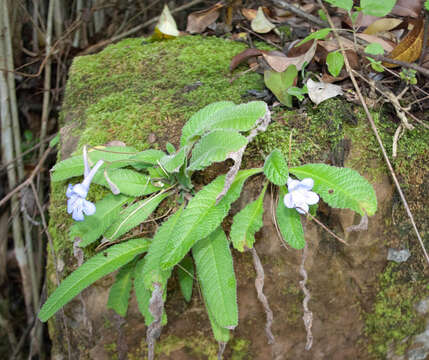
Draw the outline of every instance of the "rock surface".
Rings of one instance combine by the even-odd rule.
[[[262,164],[261,152],[266,155],[276,146],[289,155],[289,136],[293,131],[293,164],[316,161],[352,167],[364,174],[375,187],[379,206],[376,215],[370,218],[368,231],[345,234],[345,229],[360,220],[352,212],[335,210],[321,204],[317,217],[349,242],[349,246],[344,246],[311,221],[303,220],[309,251],[306,267],[309,277],[309,287],[312,297],[309,306],[314,316],[313,326],[314,344],[310,351],[305,351],[306,334],[302,319],[302,294],[299,288],[299,268],[302,252],[287,248],[278,235],[272,220],[273,196],[265,196],[264,228],[258,233],[256,247],[265,270],[265,292],[274,314],[273,332],[277,343],[268,346],[264,330],[265,314],[257,298],[254,284],[255,274],[250,253],[234,253],[234,262],[238,286],[239,324],[225,353],[225,359],[287,359],[318,360],[371,359],[386,353],[384,348],[371,349],[371,344],[388,343],[390,339],[371,338],[377,332],[365,323],[366,313],[374,313],[374,304],[378,304],[379,277],[386,265],[387,248],[409,246],[414,260],[411,271],[422,274],[418,248],[411,246],[399,227],[406,222],[399,212],[393,188],[364,120],[354,108],[340,100],[329,100],[329,105],[295,111],[278,110],[274,114],[274,122],[266,133],[256,139],[245,159],[244,164]],[[194,36],[153,44],[144,44],[141,39],[128,39],[95,55],[74,59],[62,112],[60,159],[64,159],[85,144],[100,145],[116,139],[142,150],[151,147],[163,149],[167,141],[177,145],[181,127],[193,112],[214,101],[233,99],[236,103],[250,101],[244,97],[246,90],[263,89],[263,81],[259,74],[248,74],[237,77],[233,82],[227,67],[233,56],[244,49],[244,45],[220,39]],[[66,359],[70,353],[72,359],[142,359],[146,353],[144,322],[133,296],[126,319],[122,319],[106,308],[109,287],[114,278],[110,275],[86,290],[65,307],[64,318],[59,314],[50,323],[53,359]],[[175,274],[170,281],[166,308],[168,320],[157,347],[157,359],[216,359],[217,349],[199,291],[195,285],[192,301],[188,304],[182,299]],[[47,271],[51,291],[56,287],[54,264],[65,265],[57,273],[61,279],[77,267],[77,260],[73,255],[73,242],[67,235],[71,221],[65,210],[65,183],[53,183],[50,212],[51,216],[50,231],[54,239],[56,259],[50,259]],[[240,199],[232,206],[235,212],[260,192],[261,182],[256,178],[247,184]],[[417,301],[412,285],[405,284],[405,289],[412,289],[396,306],[401,307],[402,301]],[[427,183],[411,184],[411,190],[427,189]],[[424,152],[415,151],[413,161],[421,161]],[[98,188],[89,193],[93,200],[101,196]],[[418,211],[422,219],[428,213],[425,208]],[[343,108],[343,113],[335,113],[337,108]],[[397,221],[392,223],[392,216],[397,216]]]

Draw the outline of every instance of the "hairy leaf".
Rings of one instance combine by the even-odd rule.
[[[143,275],[143,270],[146,261],[146,257],[139,260],[136,265],[135,269],[134,280],[134,289],[136,297],[139,310],[143,317],[144,317],[146,326],[149,326],[153,321],[153,317],[150,313],[149,308],[149,301],[151,297],[151,291],[144,286]]]
[[[267,186],[265,186],[260,196],[254,201],[249,203],[238,213],[234,217],[233,222],[231,227],[230,238],[234,248],[242,252],[247,248],[252,248],[255,241],[255,234],[263,225],[263,200]]]
[[[110,290],[108,299],[107,308],[113,309],[116,313],[125,318],[127,312],[130,294],[132,286],[132,280],[136,263],[134,261],[125,265],[121,268],[116,276],[115,281]]]
[[[159,283],[166,287],[167,281],[171,274],[172,268],[170,268],[163,270],[161,267],[161,262],[163,258],[168,251],[168,244],[175,226],[180,219],[183,211],[183,207],[181,207],[166,221],[161,226],[156,233],[149,249],[148,253],[145,257],[146,261],[142,271],[142,275],[145,287],[149,290],[153,290],[153,283]]]
[[[84,247],[92,243],[98,239],[118,217],[122,208],[125,203],[129,202],[131,198],[123,195],[117,195],[109,194],[96,203],[96,213],[91,216],[86,216],[84,220],[80,222],[74,222],[70,229],[70,235],[72,238],[77,237],[81,237],[80,247]]]
[[[279,186],[286,184],[288,177],[288,167],[285,159],[283,155],[280,150],[274,149],[271,153],[266,159],[264,165],[264,173],[268,180],[274,184]]]
[[[215,130],[202,137],[195,146],[192,152],[192,157],[190,161],[189,170],[201,170],[208,166],[214,162],[220,162],[226,160],[229,154],[238,150],[247,144],[247,139],[239,133],[235,131],[221,130]]]
[[[127,241],[113,246],[91,258],[61,282],[59,286],[51,295],[42,307],[38,316],[42,323],[46,321],[84,289],[102,277],[114,271],[134,259],[135,256],[147,251],[150,241],[147,239],[140,238]]]
[[[249,177],[257,173],[261,172],[261,169],[250,169],[239,172],[226,195],[216,204],[217,195],[222,191],[225,180],[225,175],[220,176],[197,193],[195,197],[190,201],[174,228],[167,247],[168,251],[165,255],[161,263],[162,268],[167,269],[172,267],[180,261],[197,241],[206,237],[217,228],[228,213],[231,203],[238,198],[245,180]]]
[[[178,267],[178,276],[180,288],[183,295],[186,301],[188,302],[191,300],[193,287],[194,273],[194,267],[192,258],[190,256],[186,256],[180,263]]]
[[[213,333],[215,340],[221,343],[227,343],[230,339],[230,330],[226,328],[220,326],[216,321],[214,316],[208,306],[206,300],[205,302],[204,300],[207,311],[211,325]]]
[[[88,151],[88,158],[90,162],[94,164],[99,160],[104,160],[105,162],[98,172],[100,172],[107,167],[111,169],[114,168],[118,168],[126,166],[130,164],[128,160],[136,154],[137,150],[131,147],[111,146],[113,147],[97,147]],[[79,155],[71,157],[56,164],[51,170],[52,174],[51,179],[53,181],[62,181],[75,176],[81,176],[84,172],[83,155]]]
[[[150,177],[130,169],[108,169],[107,173],[110,180],[112,182],[116,185],[120,192],[126,195],[135,196],[142,196],[150,194],[160,190],[160,187],[154,186],[150,181]],[[94,183],[110,188],[109,184],[108,184],[102,171],[97,173],[93,180]]]
[[[168,193],[160,193],[156,195],[142,200],[132,205],[127,207],[120,215],[116,221],[111,225],[103,236],[111,241],[117,239],[123,234],[135,227],[147,219],[150,214],[154,211],[162,200],[170,194]]]
[[[295,249],[300,249],[304,248],[305,244],[304,233],[299,213],[294,209],[287,208],[284,204],[283,199],[287,192],[283,186],[279,188],[279,198],[277,207],[276,212],[276,218],[278,227],[283,238],[285,242]]]
[[[233,267],[233,263],[228,241],[224,232],[221,228],[217,228],[212,234],[196,243],[193,247],[192,251],[196,266],[197,273],[201,288],[207,307],[218,325],[224,328],[232,329],[236,327],[238,323],[238,312],[236,288],[236,281]]]
[[[300,179],[311,177],[314,181],[314,186],[313,191],[319,194],[326,203],[335,208],[348,208],[354,210],[363,216],[365,213],[370,216],[376,212],[377,208],[377,201],[374,189],[369,182],[356,171],[348,168],[343,168],[335,167],[323,164],[309,164],[289,169],[292,173]]]
[[[163,151],[154,149],[149,149],[138,153],[130,158],[130,165],[131,165],[138,170],[143,169],[151,165],[156,165],[160,159],[166,155]]]
[[[170,173],[177,172],[178,172],[180,168],[184,163],[186,156],[186,147],[182,147],[177,153],[171,155],[167,155],[163,157],[160,161],[161,164],[166,171]]]
[[[210,104],[201,109],[192,116],[182,129],[181,146],[183,146],[194,140],[197,137],[202,135],[207,129],[207,124],[216,112],[224,108],[230,108],[235,107],[234,103],[230,101],[222,101]]]

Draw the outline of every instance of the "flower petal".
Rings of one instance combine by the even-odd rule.
[[[301,181],[295,180],[289,177],[287,183],[288,188],[289,192],[291,192],[295,190],[299,187]]]
[[[295,206],[295,204],[293,200],[292,193],[289,193],[284,196],[284,203],[286,207],[290,208],[294,208]]]
[[[305,194],[305,202],[309,205],[313,205],[319,202],[319,197],[316,193],[311,191],[307,191]]]
[[[306,190],[311,190],[313,188],[314,184],[314,180],[311,178],[304,178],[300,183],[301,187]]]
[[[96,211],[96,207],[93,203],[89,201],[84,199],[83,202],[83,212],[87,215],[93,215]]]
[[[76,221],[82,221],[84,220],[84,216],[81,207],[76,207],[73,211],[72,218]]]
[[[66,191],[66,196],[70,198],[73,194],[74,193],[73,190],[73,186],[70,184],[68,184],[68,187]]]
[[[300,214],[304,214],[308,213],[309,209],[309,206],[307,204],[303,203],[302,203],[298,205],[297,205],[296,209]]]

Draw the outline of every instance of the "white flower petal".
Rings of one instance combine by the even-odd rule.
[[[78,207],[73,210],[72,218],[76,221],[82,221],[84,220],[84,216],[81,207]]]
[[[289,193],[284,196],[284,203],[286,207],[290,208],[294,208],[295,206],[295,204],[293,200],[292,193]]]
[[[96,206],[91,202],[87,200],[83,200],[83,212],[87,215],[93,215],[96,211]]]
[[[305,194],[305,202],[309,205],[313,205],[319,202],[319,197],[316,193],[311,191],[307,191]]]
[[[314,180],[311,178],[304,178],[300,183],[301,186],[306,190],[311,190],[313,188],[314,184]]]
[[[300,184],[300,181],[289,178],[287,184],[289,192],[296,191]]]
[[[296,209],[300,214],[304,214],[308,213],[309,209],[309,206],[307,204],[303,203],[301,204],[299,204],[296,208]]]

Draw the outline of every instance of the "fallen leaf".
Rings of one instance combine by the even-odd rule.
[[[164,7],[154,31],[152,35],[152,40],[158,40],[162,39],[167,38],[167,39],[172,38],[179,36],[179,32],[175,21],[171,14],[169,9],[167,5],[164,5]]]
[[[269,32],[275,28],[275,25],[269,21],[266,17],[262,8],[263,7],[259,7],[257,13],[256,17],[251,21],[251,29],[257,33],[260,33],[264,34]]]
[[[243,62],[249,59],[249,58],[262,55],[263,51],[259,49],[249,48],[239,53],[239,54],[233,57],[230,64],[230,71],[232,71]]]
[[[423,40],[424,27],[422,17],[415,22],[414,27],[401,41],[391,52],[388,56],[390,58],[411,63],[419,58],[422,50]],[[389,68],[397,67],[398,65],[387,63],[383,63],[383,65]]]
[[[308,94],[312,102],[317,105],[326,100],[335,96],[343,94],[342,90],[340,86],[321,82],[316,82],[311,79],[310,78],[307,82]]]
[[[194,12],[188,15],[187,22],[187,26],[186,31],[192,34],[201,33],[211,24],[215,22],[218,18],[220,14],[220,10],[224,5],[220,2],[207,9],[199,11]]]
[[[262,53],[263,57],[272,68],[274,70],[278,72],[282,72],[286,70],[290,65],[295,65],[298,71],[301,70],[305,63],[307,64],[313,59],[316,49],[317,45],[317,41],[313,41],[313,43],[306,53],[300,56],[294,57],[289,57],[282,53],[277,51],[271,51],[267,53]]]
[[[363,33],[358,33],[360,34],[356,34],[356,36],[368,42],[369,43],[376,43],[380,44],[385,51],[386,53],[390,53],[394,48],[395,46],[393,43],[374,35],[365,34]]]
[[[423,1],[419,0],[398,0],[393,9],[391,13],[394,15],[411,17],[416,18],[418,18],[420,14],[422,7],[422,5]]]
[[[365,34],[374,35],[381,32],[389,31],[395,28],[402,23],[402,19],[388,18],[384,18],[377,20],[367,27],[363,33]]]
[[[256,17],[258,10],[254,9],[246,8],[241,9],[241,11],[242,15],[249,21],[252,21]]]

